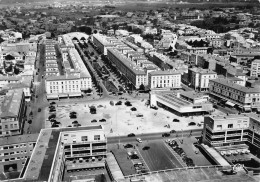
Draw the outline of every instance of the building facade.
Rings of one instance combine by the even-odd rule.
[[[26,108],[25,103],[25,99],[23,89],[15,89],[13,90],[8,90],[5,95],[1,95],[0,101],[1,100],[2,100],[1,104],[1,108],[0,121],[1,121],[0,126],[0,136],[5,136],[16,135],[21,134],[22,125],[24,117],[24,113]]]
[[[203,143],[207,144],[214,147],[227,146],[234,146],[244,144],[252,145],[259,150],[260,148],[260,119],[258,115],[252,114],[246,115],[234,115],[208,116],[204,117],[203,140],[202,138]]]
[[[210,93],[212,97],[217,97],[215,98],[221,99],[225,101],[229,101],[233,106],[237,105],[241,110],[248,112],[254,110],[258,110],[259,112],[260,106],[260,89],[258,86],[252,87],[245,87],[232,82],[232,80],[224,78],[220,78],[216,79],[213,79],[209,81],[209,93]]]
[[[188,80],[192,87],[196,90],[203,91],[207,91],[209,88],[209,80],[212,79],[216,79],[217,77],[217,73],[213,71],[206,69],[194,68],[190,68],[188,71]]]
[[[260,75],[260,59],[255,59],[257,60],[252,61],[251,66],[250,76],[255,77],[259,77]]]
[[[148,86],[150,89],[157,88],[181,88],[181,73],[174,71],[153,71],[148,73]]]

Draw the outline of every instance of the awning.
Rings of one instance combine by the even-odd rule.
[[[47,99],[58,99],[58,95],[57,94],[53,94],[51,95],[47,95]]]
[[[78,97],[83,95],[80,93],[69,93],[69,97]]]
[[[245,106],[244,111],[249,112],[251,112],[251,108],[246,107]]]
[[[59,94],[59,98],[64,97],[68,97],[68,94]]]
[[[229,101],[227,101],[226,104],[232,107],[236,106],[235,105],[235,104]]]

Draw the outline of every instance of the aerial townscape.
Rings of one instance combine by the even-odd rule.
[[[260,182],[260,2],[256,0],[49,0],[0,0],[0,182],[7,182],[237,182]]]

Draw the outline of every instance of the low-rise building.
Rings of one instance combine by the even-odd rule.
[[[181,116],[185,116],[203,114],[207,114],[212,112],[213,108],[212,103],[209,102],[209,96],[191,91],[191,92],[180,91],[158,90],[152,90],[150,93],[150,105],[153,106],[158,106],[170,111],[176,114]]]

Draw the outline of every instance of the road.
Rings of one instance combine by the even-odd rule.
[[[175,131],[177,132],[170,135],[172,136],[164,138],[162,137],[162,133],[164,133],[165,132],[159,133],[150,133],[138,135],[134,136],[136,137],[119,136],[109,137],[107,138],[107,142],[108,144],[123,143],[136,142],[136,138],[141,138],[143,141],[148,140],[156,140],[161,139],[174,138],[172,137],[176,138],[176,134],[178,134],[178,138],[181,139],[182,137],[182,131]],[[198,137],[201,136],[202,129],[195,129],[197,130],[192,130],[192,136]],[[183,137],[186,137],[190,135],[190,130],[187,130],[183,131]]]
[[[34,95],[31,102],[29,103],[28,114],[31,110],[33,114],[32,120],[32,124],[28,124],[26,121],[23,129],[25,133],[39,133],[42,128],[44,128],[45,114],[45,109],[48,105],[47,98],[46,100],[45,85],[45,81],[43,77],[42,79],[42,75],[44,75],[45,69],[45,46],[44,44],[40,44],[39,43],[38,48],[36,63],[36,70],[40,69],[39,70],[38,75],[34,75]]]

